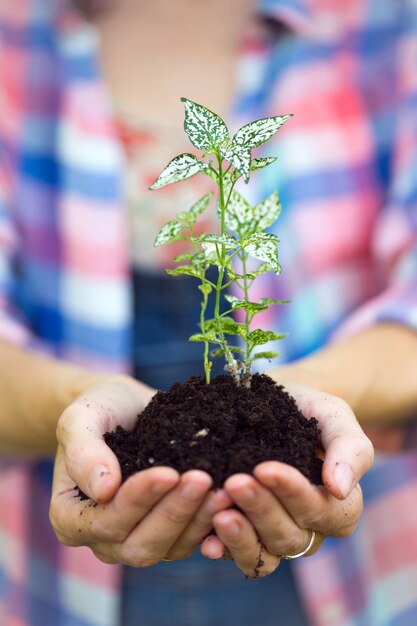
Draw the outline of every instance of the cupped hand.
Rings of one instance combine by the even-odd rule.
[[[210,558],[220,558],[225,555],[234,559],[238,567],[248,576],[264,576],[275,570],[283,555],[293,555],[302,552],[308,544],[311,534],[311,530],[315,530],[315,539],[306,557],[316,552],[327,536],[346,537],[353,532],[362,511],[362,494],[358,481],[373,463],[373,449],[369,439],[365,436],[349,406],[342,400],[328,394],[298,385],[287,384],[286,389],[296,400],[299,407],[307,418],[315,416],[319,422],[324,458],[322,476],[324,486],[314,486],[297,470],[291,466],[273,461],[264,462],[255,468],[253,475],[238,474],[231,477],[225,482],[224,488],[237,507],[217,513],[213,518],[213,525],[217,533],[206,538],[201,547],[202,553]]]
[[[58,449],[55,464],[50,513],[51,522],[59,541],[70,546],[88,545],[98,558],[107,563],[122,563],[140,567],[151,565],[163,559],[185,558],[192,553],[211,529],[213,515],[231,503],[225,491],[209,493],[212,481],[208,474],[198,470],[192,470],[180,476],[173,468],[157,467],[139,472],[121,484],[121,472],[117,458],[103,440],[103,434],[120,424],[126,429],[132,429],[138,415],[155,392],[127,376],[104,377],[90,387],[62,413],[57,429]],[[80,501],[76,484],[91,500]]]

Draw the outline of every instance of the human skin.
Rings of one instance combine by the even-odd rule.
[[[328,346],[306,358],[291,364],[269,369],[268,374],[294,394],[305,415],[321,415],[311,404],[312,396],[310,392],[302,399],[297,393],[298,385],[316,389],[332,396],[344,415],[343,403],[352,408],[361,425],[369,435],[377,448],[388,452],[398,450],[406,443],[407,427],[415,422],[417,411],[417,389],[415,384],[417,368],[417,333],[408,327],[393,323],[380,323],[344,340]],[[269,487],[282,502],[292,519],[297,519],[300,527],[317,529],[317,523],[314,518],[315,512],[320,510],[319,499],[325,495],[330,501],[322,504],[323,519],[329,528],[329,506],[339,507],[331,498],[342,496],[326,478],[331,476],[331,467],[342,473],[341,483],[348,487],[350,479],[349,464],[333,465],[329,458],[330,448],[327,448],[324,470],[324,481],[329,491],[325,492],[306,484],[306,492],[301,491],[298,499],[288,499],[287,489],[292,480],[299,480],[300,491],[303,482],[288,466],[264,464],[255,469],[254,473],[259,482]],[[256,536],[250,534],[247,521],[237,510],[215,515],[213,521],[217,537],[211,537],[203,543],[202,550],[205,555],[215,558],[229,547],[238,545],[241,553],[245,551],[253,556],[260,547]],[[251,477],[231,477],[224,488],[250,521],[268,519],[269,495],[263,503],[254,513],[253,504],[245,503],[242,485],[256,487]],[[365,445],[362,450],[361,457],[365,468],[370,459],[370,449]],[[307,503],[309,491],[313,502],[301,512],[301,517],[297,517],[299,502]],[[238,524],[240,531],[240,541],[232,536],[230,529]],[[343,457],[345,433],[339,443],[344,443],[335,456],[340,461]],[[349,534],[354,528],[349,517],[344,533]],[[353,492],[344,503],[350,504],[349,498],[360,497]],[[361,446],[360,441],[353,438],[351,444]],[[323,538],[320,534],[314,545],[318,546]],[[280,543],[271,553],[280,553]],[[294,542],[294,546],[297,550],[303,544]],[[332,428],[331,421],[327,421],[325,428]],[[244,563],[238,559],[237,564],[242,567]],[[331,437],[334,445],[338,438]],[[317,497],[317,509],[313,504]],[[288,538],[288,525],[285,533]]]
[[[299,386],[287,387],[307,414],[311,411],[318,416],[323,432],[323,445],[326,453],[323,475],[326,489],[314,487],[295,469],[276,463],[264,463],[256,468],[253,477],[239,475],[229,478],[223,489],[213,491],[211,478],[204,472],[193,470],[180,476],[173,468],[159,467],[140,472],[122,484],[119,464],[113,453],[104,443],[103,434],[120,424],[129,429],[155,391],[130,377],[92,374],[62,362],[33,353],[6,343],[0,343],[1,382],[0,434],[1,452],[5,456],[40,458],[57,453],[50,511],[51,521],[59,540],[67,545],[88,545],[101,560],[147,567],[163,558],[180,559],[188,557],[201,543],[203,554],[211,558],[219,558],[226,552],[231,554],[242,571],[253,576],[259,553],[258,534],[265,547],[261,576],[270,573],[279,564],[279,554],[291,554],[305,546],[309,527],[318,531],[312,552],[318,548],[325,535],[343,536],[352,532],[362,509],[360,488],[355,484],[372,463],[372,448],[346,403],[323,393]],[[75,497],[76,484],[99,505],[94,508]],[[217,531],[218,539],[207,539],[214,527]],[[246,516],[230,508],[237,503]],[[239,530],[238,536],[232,532],[237,523]]]
[[[372,447],[348,405],[349,400],[365,424],[378,425],[377,415],[383,415],[382,425],[396,426],[407,420],[417,403],[411,372],[416,371],[416,336],[411,330],[395,325],[381,325],[295,364],[269,371],[294,395],[305,416],[314,415],[319,419],[325,453],[323,476],[325,487],[314,487],[292,467],[274,462],[266,462],[255,468],[254,476],[238,475],[228,478],[222,490],[212,491],[210,477],[202,471],[191,471],[180,477],[172,468],[153,468],[139,473],[120,486],[120,469],[116,458],[103,441],[102,434],[120,423],[129,428],[155,391],[129,377],[91,374],[67,364],[31,353],[6,343],[0,344],[1,381],[0,438],[2,455],[41,457],[53,454],[58,446],[51,509],[51,520],[59,539],[68,545],[87,545],[104,561],[146,566],[163,558],[182,559],[190,555],[200,543],[203,555],[218,559],[226,553],[232,555],[238,567],[248,575],[252,575],[259,555],[259,537],[264,547],[262,576],[274,570],[279,562],[279,555],[297,552],[306,545],[309,527],[318,531],[311,553],[317,550],[325,536],[347,536],[353,531],[362,510],[359,480],[372,463]],[[100,505],[94,508],[73,498],[76,483]],[[333,385],[344,398],[336,397],[322,390],[332,388],[332,370],[334,374]],[[321,391],[300,383],[314,383]],[[317,358],[320,363],[316,370],[312,362]],[[382,363],[390,365],[386,375]],[[234,502],[241,511],[230,507]],[[347,380],[344,391],[341,380]],[[210,534],[214,527],[217,537]],[[389,378],[390,392],[386,391]]]

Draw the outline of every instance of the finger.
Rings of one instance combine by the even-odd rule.
[[[369,469],[372,465],[374,457],[373,447],[370,440],[361,429],[352,410],[346,402],[340,398],[301,386],[288,384],[286,388],[295,398],[298,406],[306,418],[314,417],[318,420],[321,431],[321,439],[325,454],[322,474],[324,483],[328,490],[337,498],[346,498],[351,492],[359,480]]]
[[[218,489],[217,490],[209,492],[201,506],[194,517],[175,543],[171,548],[166,557],[172,560],[178,560],[186,558],[192,554],[205,538],[213,529],[213,524],[212,519],[215,514],[229,507],[233,504],[231,498],[224,489]]]
[[[295,554],[302,551],[308,542],[310,531],[298,525],[269,488],[265,487],[248,474],[236,474],[228,479],[225,484],[225,489],[239,508],[251,522],[261,542],[270,554],[278,556],[284,554]]]
[[[60,540],[67,545],[86,545],[100,541],[111,542],[122,542],[132,530],[149,512],[179,481],[179,474],[171,468],[163,467],[151,468],[138,473],[129,478],[120,488],[115,497],[110,503],[102,505],[95,505],[90,501],[80,501],[74,489],[68,488],[68,479],[61,479],[60,474],[62,470],[63,458],[57,458],[50,512],[51,522]]]
[[[329,424],[323,429],[322,436],[324,440],[325,454],[322,473],[323,482],[329,491],[337,498],[344,499],[350,494],[360,479],[372,466],[374,458],[374,450],[370,441],[362,431],[358,433],[353,431],[348,433],[343,422],[336,419],[333,424]]]
[[[201,545],[201,551],[202,555],[210,559],[215,560],[223,559],[226,560],[230,560],[231,558],[229,551],[217,535],[210,535],[205,538]]]
[[[239,511],[232,509],[221,512],[214,516],[213,521],[216,532],[219,538],[226,546],[237,566],[246,576],[256,578],[268,575],[274,571],[278,565],[280,560],[279,557],[269,554],[260,543],[255,531],[249,521]]]
[[[206,473],[199,470],[191,470],[181,476],[179,484],[149,512],[149,513],[120,546],[115,546],[112,555],[118,562],[128,564],[137,567],[145,567],[158,562],[167,555],[170,549],[179,538],[198,510],[212,485],[212,478]]]
[[[353,532],[362,511],[362,496],[359,484],[345,500],[338,500],[324,488],[313,485],[295,468],[286,464],[273,461],[267,461],[255,467],[254,474],[261,484],[268,487],[300,528],[317,530],[321,535],[328,536],[345,537]],[[317,539],[315,545],[319,544]]]

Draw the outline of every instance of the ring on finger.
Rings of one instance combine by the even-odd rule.
[[[291,560],[296,559],[303,556],[310,550],[313,545],[315,540],[316,534],[315,530],[311,529],[308,529],[309,534],[309,538],[307,544],[303,550],[293,555],[280,555],[280,559]]]

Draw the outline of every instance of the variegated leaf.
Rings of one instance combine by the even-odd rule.
[[[202,342],[211,342],[218,343],[218,341],[215,334],[213,333],[196,333],[189,337],[189,341]]]
[[[220,258],[219,259],[220,250],[218,246],[214,243],[208,243],[202,242],[201,244],[203,251],[205,261],[213,264],[219,266],[221,265]]]
[[[247,184],[249,180],[250,169],[251,163],[251,150],[241,146],[235,144],[235,146],[222,149],[220,151],[222,158],[231,163],[242,176]]]
[[[236,302],[232,306],[233,310],[243,309],[247,311],[247,312],[251,314],[255,314],[263,311],[268,309],[268,305],[241,300]]]
[[[260,170],[266,167],[271,164],[277,160],[277,157],[266,157],[264,158],[253,158],[251,162],[250,171],[251,172],[255,172]]]
[[[222,330],[226,334],[232,334],[241,336],[246,332],[246,328],[245,324],[241,324],[236,322],[233,318],[226,316],[220,318],[220,322]],[[214,319],[206,320],[205,325],[206,330],[210,332],[210,331],[215,332],[218,328],[217,324],[217,320]]]
[[[150,189],[155,190],[163,187],[167,185],[185,180],[204,170],[208,167],[206,163],[198,160],[195,156],[189,153],[184,153],[175,157],[171,160],[151,186]]]
[[[260,243],[266,241],[278,242],[278,239],[276,235],[272,233],[256,232],[241,240],[242,247],[245,247],[251,244],[256,243]]]
[[[273,193],[260,203],[253,208],[257,229],[262,230],[272,225],[278,218],[281,212],[281,203],[279,199],[278,192],[274,191]]]
[[[263,263],[257,267],[257,269],[252,272],[257,276],[273,270],[272,269],[270,265],[267,263],[265,262]]]
[[[167,269],[165,270],[167,274],[175,276],[182,275],[187,275],[199,278],[200,277],[200,273],[195,267],[186,265],[188,266],[181,266],[177,268],[171,269]]]
[[[291,301],[287,300],[281,300],[270,298],[260,298],[259,303],[262,304],[270,305],[287,304]]]
[[[247,342],[253,346],[256,345],[262,345],[270,341],[275,340],[281,339],[287,335],[283,334],[279,334],[272,331],[268,331],[260,329],[256,329],[249,332],[246,337]]]
[[[278,261],[278,252],[276,243],[273,241],[262,241],[262,242],[249,245],[246,248],[246,250],[250,256],[266,263],[274,273],[279,274],[281,273],[281,267]]]
[[[245,148],[250,150],[263,144],[273,136],[292,115],[288,115],[270,117],[257,120],[249,123],[240,128],[234,136],[230,145],[230,149],[233,150],[236,148]]]
[[[209,234],[203,234],[194,238],[194,241],[198,243],[212,243],[218,245],[224,245],[228,249],[232,249],[236,247],[238,242],[236,238],[231,235]]]
[[[226,294],[224,297],[231,305],[232,310],[235,310],[243,308],[251,312],[257,312],[265,310],[269,307],[265,302],[261,303],[249,302],[245,300],[240,299],[230,294]]]
[[[226,269],[226,270],[230,279],[234,281],[237,280],[246,278],[248,280],[254,280],[257,276],[253,273],[248,272],[245,274],[241,274],[235,273],[233,269],[229,266]]]
[[[238,233],[248,230],[253,221],[253,211],[250,205],[244,197],[238,191],[233,191],[231,195],[230,200],[225,210],[225,221],[227,228]]]
[[[227,127],[223,120],[219,116],[203,106],[185,98],[180,99],[184,103],[185,109],[185,114],[184,129],[192,144],[197,148],[205,151],[209,151],[224,146],[229,140],[229,135]]]
[[[156,247],[164,244],[171,241],[180,239],[178,238],[183,228],[183,224],[175,220],[173,220],[164,225],[158,234],[155,240],[154,245]]]
[[[211,200],[213,196],[213,192],[209,192],[204,196],[197,201],[190,209],[188,213],[191,219],[189,220],[195,222],[198,216],[202,214],[206,210],[210,204]]]
[[[191,261],[193,257],[193,253],[185,253],[175,257],[173,260],[173,262],[177,263],[185,261]]]
[[[206,261],[206,256],[204,252],[200,252],[196,253],[192,256],[191,261],[192,265],[197,266],[203,265]]]
[[[270,352],[261,352],[257,353],[252,356],[252,360],[262,359],[266,359],[270,360],[275,358],[279,356],[279,353],[272,351],[268,351]]]

